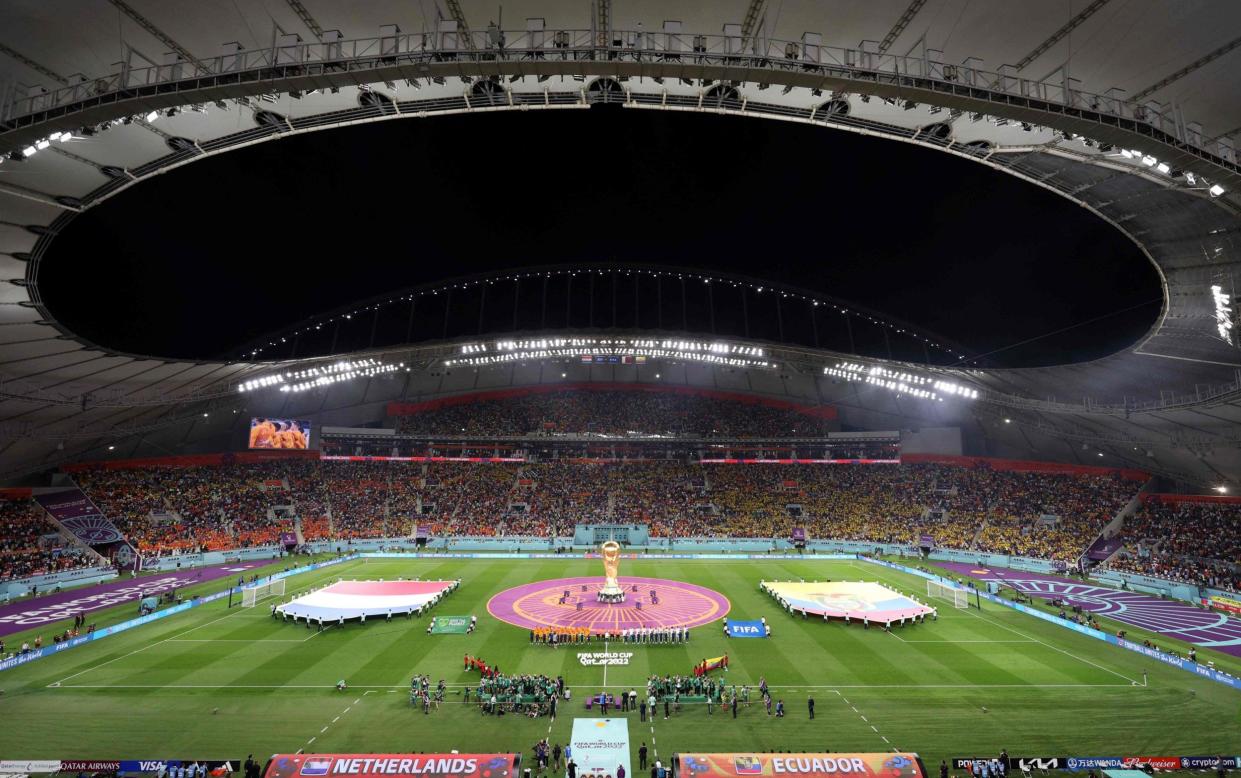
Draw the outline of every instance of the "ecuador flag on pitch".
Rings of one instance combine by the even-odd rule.
[[[727,669],[728,665],[728,656],[724,655],[718,657],[705,659],[695,667],[695,675],[700,676],[717,669]]]

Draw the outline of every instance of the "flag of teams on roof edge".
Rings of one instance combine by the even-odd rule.
[[[418,776],[422,778],[513,778],[517,772],[518,754],[319,754],[280,754],[272,756],[264,778],[335,778],[340,775],[355,778],[389,778],[393,776]]]

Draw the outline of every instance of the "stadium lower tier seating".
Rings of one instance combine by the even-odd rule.
[[[410,536],[419,525],[439,534],[486,536],[565,536],[580,522],[646,523],[656,538],[788,537],[799,526],[812,537],[915,544],[923,533],[934,537],[936,546],[1074,560],[1140,486],[1115,477],[1012,472],[934,464],[878,465],[706,465],[675,462],[579,463],[475,463],[341,462],[302,460],[203,467],[89,470],[76,474],[80,485],[146,555],[252,546],[276,542],[280,532],[300,528],[304,540]]]
[[[56,535],[56,530],[47,520],[42,509],[32,500],[0,501],[0,580],[4,580],[64,571],[91,566],[97,561],[83,549],[68,545]]]
[[[298,529],[304,541],[411,536],[421,526],[433,535],[564,537],[580,522],[647,523],[655,539],[757,537],[787,538],[799,526],[812,538],[915,544],[929,534],[937,547],[1030,556],[1070,562],[1076,559],[1141,485],[1117,477],[1018,472],[937,464],[867,465],[704,465],[670,461],[509,463],[288,461],[253,464],[84,470],[74,475],[78,483],[146,556],[267,545]],[[1241,504],[1151,501],[1124,524],[1122,550],[1107,564],[1111,568],[1224,589],[1241,590]],[[88,566],[95,562],[85,550],[65,546],[33,500],[0,502],[0,580]]]
[[[1220,502],[1185,502],[1169,503],[1153,501],[1144,504],[1137,514],[1125,521],[1122,532],[1123,549],[1106,564],[1111,569],[1144,574],[1204,586],[1241,591],[1241,571],[1236,566],[1241,557],[1241,504]]]

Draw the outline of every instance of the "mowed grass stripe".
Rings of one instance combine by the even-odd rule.
[[[325,571],[325,579],[461,578],[464,584],[434,612],[479,615],[479,629],[471,636],[426,636],[427,618],[362,624],[320,634],[267,618],[265,605],[213,624],[227,610],[209,606],[0,675],[0,685],[7,689],[0,710],[21,727],[0,728],[0,753],[7,758],[133,758],[176,749],[231,758],[294,751],[316,736],[310,751],[426,751],[479,748],[525,751],[550,728],[553,741],[566,742],[574,717],[588,716],[581,698],[602,684],[603,668],[578,665],[577,651],[601,651],[601,641],[580,649],[531,646],[525,631],[497,622],[484,612],[487,598],[506,587],[534,580],[602,573],[598,561],[569,557],[553,560],[378,560]],[[732,618],[767,618],[775,630],[772,639],[726,640],[718,622],[694,630],[688,647],[608,645],[635,654],[631,666],[608,668],[608,688],[642,690],[649,674],[688,673],[696,660],[728,651],[734,662],[726,681],[755,684],[764,673],[789,709],[786,719],[767,718],[757,700],[734,721],[726,710],[709,717],[702,706],[689,706],[666,722],[655,721],[658,752],[665,763],[674,751],[883,750],[883,736],[937,764],[939,759],[976,752],[1075,753],[1155,750],[1208,753],[1232,750],[1240,697],[1231,690],[1007,609],[989,607],[975,616],[942,603],[940,621],[896,631],[902,639],[936,641],[907,644],[881,631],[791,618],[756,588],[761,578],[875,580],[922,597],[923,580],[858,563],[809,559],[785,562],[623,561],[621,574],[665,577],[713,587],[733,601]],[[453,683],[477,682],[477,675],[462,672],[461,657],[466,652],[497,662],[508,672],[562,674],[575,692],[556,720],[482,716],[474,706],[451,704],[428,716],[410,707],[405,687],[414,669]],[[146,646],[146,650],[115,662],[117,673],[149,678],[149,658],[172,660],[162,672],[184,674],[174,685],[151,688],[45,688],[48,682]],[[218,637],[237,642],[153,644],[199,625],[185,638]],[[388,688],[379,689],[343,715],[369,677]],[[630,714],[632,744],[649,740],[650,730]],[[111,664],[68,683],[90,685],[109,676]],[[1112,672],[1139,678],[1150,672],[1150,687],[1131,686]],[[1026,640],[1011,629],[1044,643],[955,643],[950,641]],[[1021,676],[1018,686],[985,686],[1005,674]],[[808,720],[804,700],[812,693],[818,703],[815,723]],[[343,676],[356,688],[339,695],[330,686]],[[303,643],[259,642],[284,637],[316,636]],[[235,685],[241,677],[257,681],[253,689]],[[935,688],[940,679],[955,681],[952,688]],[[816,687],[837,684],[842,694]],[[184,688],[191,680],[212,688]]]

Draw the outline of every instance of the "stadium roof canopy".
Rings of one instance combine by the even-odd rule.
[[[509,4],[494,28],[491,6],[472,3],[330,3],[319,0],[87,0],[73,3],[13,0],[0,8],[0,210],[0,260],[5,280],[0,310],[0,473],[14,476],[116,446],[127,454],[232,441],[237,420],[264,403],[237,386],[273,373],[309,369],[323,361],[275,349],[231,362],[189,363],[109,351],[76,336],[51,318],[39,293],[39,259],[74,215],[160,172],[242,146],[356,122],[416,119],[444,113],[576,110],[606,101],[637,109],[725,113],[804,123],[921,144],[998,168],[1078,202],[1130,237],[1158,268],[1164,284],[1164,310],[1152,330],[1129,350],[1086,364],[979,372],[928,358],[896,360],[871,352],[859,360],[838,349],[733,338],[729,344],[764,351],[768,365],[721,365],[674,353],[646,366],[590,367],[590,380],[683,380],[837,403],[848,423],[866,427],[960,424],[986,452],[1134,465],[1203,485],[1234,482],[1241,470],[1241,328],[1235,328],[1241,174],[1233,140],[1241,131],[1240,4],[1086,0],[1053,10],[1044,3],[945,0],[691,4],[536,1]],[[410,369],[283,399],[283,408],[333,422],[390,397],[558,379],[560,372],[517,362],[444,365],[479,343],[455,339],[425,345],[363,344],[362,354]],[[879,386],[876,369],[969,388],[979,397],[932,400]],[[701,341],[707,333],[670,325],[661,332],[612,332],[614,338]]]

